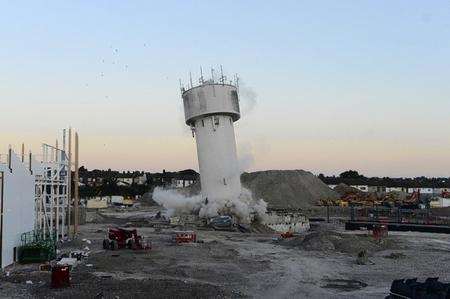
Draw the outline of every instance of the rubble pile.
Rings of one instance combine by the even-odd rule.
[[[241,177],[242,184],[252,192],[256,198],[263,198],[268,204],[268,208],[286,209],[290,208],[297,209],[306,209],[318,204],[321,199],[337,199],[339,195],[311,173],[303,170],[269,170],[250,173],[243,173]]]

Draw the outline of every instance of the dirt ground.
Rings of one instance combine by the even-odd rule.
[[[175,245],[171,241],[172,228],[156,229],[149,227],[138,227],[138,231],[152,242],[152,251],[136,251],[128,250],[108,251],[102,250],[102,242],[107,227],[117,219],[121,223],[129,217],[136,217],[141,214],[132,212],[109,213],[105,221],[110,223],[92,223],[83,225],[78,239],[59,246],[61,253],[76,249],[89,249],[89,256],[71,271],[71,287],[63,289],[50,289],[50,273],[38,271],[38,265],[16,265],[5,270],[0,277],[0,298],[172,298],[176,297],[217,298],[366,298],[385,298],[393,279],[417,277],[422,280],[428,277],[440,277],[441,281],[450,282],[450,235],[425,233],[391,232],[386,242],[382,244],[375,243],[365,232],[346,232],[340,224],[318,224],[307,234],[291,240],[274,241],[274,234],[264,234],[197,230],[199,243]],[[361,248],[369,252],[369,263],[361,265],[356,264],[356,254]]]

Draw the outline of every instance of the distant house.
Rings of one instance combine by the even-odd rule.
[[[133,178],[133,183],[139,185],[145,185],[147,182],[147,175],[144,173],[138,175],[134,177]]]
[[[407,193],[408,192],[408,188],[406,187],[400,187],[396,186],[398,187],[386,187],[386,192],[403,192]]]
[[[177,172],[168,172],[164,171],[164,169],[162,173],[155,173],[151,175],[152,183],[155,185],[159,186],[172,187],[177,188],[190,186],[199,180],[199,174],[195,171],[191,169],[186,169],[188,170],[184,170]]]
[[[133,183],[133,178],[131,177],[118,177],[116,180],[117,185],[120,186],[131,186]]]
[[[178,188],[182,187],[186,187],[191,185],[198,181],[199,175],[197,172],[191,169],[180,171],[179,172],[175,174],[172,184],[174,187],[178,187]]]
[[[369,190],[369,186],[367,185],[350,185],[350,186],[359,190],[363,192],[368,192]]]
[[[420,194],[434,194],[434,189],[429,187],[421,187],[420,189],[419,187]]]
[[[367,191],[371,193],[380,192],[386,192],[386,187],[384,186],[375,186],[369,185],[368,188],[369,190]]]
[[[430,201],[430,207],[435,208],[439,208],[450,207],[450,200],[449,198],[445,198],[440,197],[436,198],[435,198]]]
[[[415,192],[420,192],[421,196],[428,198],[435,196],[447,197],[450,192],[450,179],[446,178],[428,178],[424,177],[410,178],[380,178],[374,177],[370,178],[364,177],[341,177],[331,176],[327,177],[323,175],[319,175],[318,177],[331,188],[333,188],[342,183],[364,192],[403,192],[411,194]],[[442,196],[443,193],[446,196]]]
[[[178,188],[185,187],[189,186],[195,183],[195,180],[189,179],[183,179],[177,178],[175,179],[174,179],[172,184],[173,186]]]

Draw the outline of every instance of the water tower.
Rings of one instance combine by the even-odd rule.
[[[228,82],[222,73],[218,81],[214,80],[214,71],[212,70],[210,80],[204,80],[202,74],[197,86],[193,86],[191,78],[189,89],[181,87],[186,123],[191,129],[196,140],[200,175],[202,196],[210,202],[236,198],[240,195],[241,191],[240,173],[238,163],[234,128],[234,124],[240,117],[240,112],[238,94],[238,78]]]

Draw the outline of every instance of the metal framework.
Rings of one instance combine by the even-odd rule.
[[[44,144],[42,146],[42,159],[40,162],[43,172],[39,173],[35,173],[36,183],[36,228],[42,231],[44,235],[54,236],[57,241],[68,236],[70,227],[68,209],[69,211],[70,160],[65,150],[65,137],[63,143],[63,149],[59,149],[57,142],[55,146]]]

